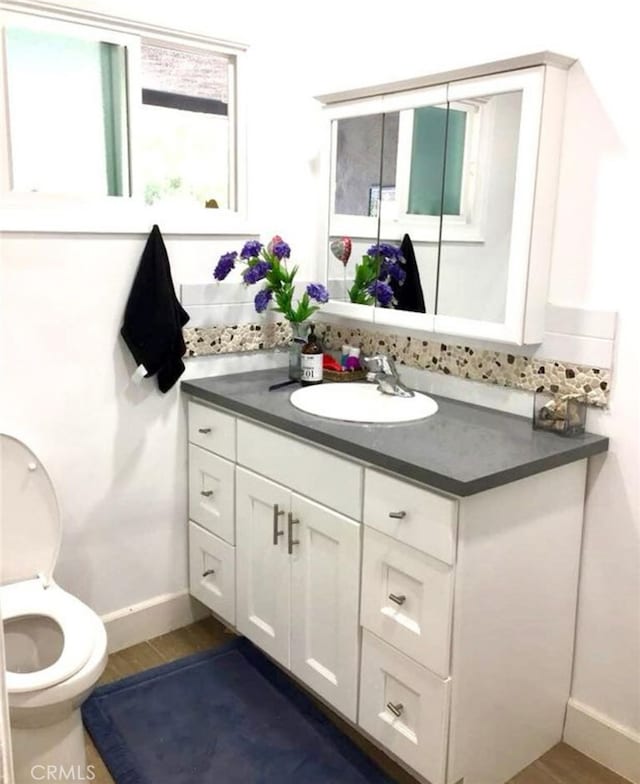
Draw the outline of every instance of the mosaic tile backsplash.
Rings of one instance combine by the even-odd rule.
[[[563,394],[576,393],[585,394],[588,404],[599,407],[607,407],[611,377],[609,369],[579,366],[570,363],[497,351],[472,348],[460,345],[391,334],[358,328],[350,328],[339,325],[316,322],[316,332],[323,337],[324,347],[330,351],[338,351],[345,341],[352,345],[361,346],[363,353],[385,352],[392,356],[397,363],[472,380],[531,391],[546,391]],[[198,356],[284,347],[290,340],[291,330],[287,321],[265,324],[246,324],[227,326],[184,328],[187,356]]]

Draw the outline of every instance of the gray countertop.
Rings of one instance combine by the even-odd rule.
[[[290,405],[289,398],[296,385],[268,392],[269,385],[286,379],[286,370],[276,369],[181,381],[181,388],[186,393],[261,424],[273,427],[410,479],[459,496],[467,496],[608,450],[608,438],[592,434],[569,438],[533,430],[529,419],[433,395],[439,406],[438,412],[425,420],[402,424],[352,424],[306,414]]]

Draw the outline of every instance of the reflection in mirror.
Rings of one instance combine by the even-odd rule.
[[[380,192],[383,128],[383,114],[377,114],[338,119],[332,122],[332,194],[328,242],[326,247],[328,288],[332,300],[367,305],[372,304],[372,298],[362,293],[362,287],[356,277],[363,274],[361,262],[367,251],[376,241],[378,233],[378,205]],[[342,250],[345,238],[349,240],[351,252],[345,260]]]
[[[456,162],[447,160],[445,165],[447,122],[447,105],[417,107],[385,115],[385,127],[396,128],[395,137],[385,135],[385,144],[394,145],[396,166],[393,178],[383,179],[391,195],[381,206],[380,242],[400,248],[402,257],[402,278],[390,281],[395,296],[388,307],[418,313],[433,313],[435,305],[443,180],[447,171],[455,172]],[[453,158],[457,145],[450,145]]]
[[[12,166],[12,190],[21,192],[76,193],[104,196],[129,195],[128,151],[126,103],[125,46],[84,39],[54,32],[8,26],[5,31],[7,84]]]
[[[448,120],[446,170],[444,189],[444,211],[440,255],[437,309],[439,315],[501,323],[505,320],[506,300],[522,98],[522,91],[518,91],[459,101],[451,105]]]

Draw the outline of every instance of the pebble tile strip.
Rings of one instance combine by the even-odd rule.
[[[609,369],[586,367],[558,361],[438,342],[337,325],[316,322],[316,332],[323,337],[324,347],[330,351],[339,350],[344,342],[361,346],[364,354],[382,351],[391,355],[397,363],[468,379],[531,391],[544,391],[561,394],[584,394],[589,405],[607,407],[611,374]],[[188,356],[196,356],[283,347],[290,341],[291,330],[287,321],[267,324],[248,324],[202,328],[184,328],[184,334]]]

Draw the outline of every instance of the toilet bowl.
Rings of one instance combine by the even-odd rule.
[[[44,467],[33,453],[19,440],[3,434],[0,438],[0,463],[2,495],[0,573],[0,603],[5,641],[6,671],[15,775],[15,780],[21,784],[42,780],[45,775],[67,781],[88,781],[91,773],[87,771],[80,708],[106,667],[107,642],[104,624],[93,610],[56,584],[53,577],[61,536],[61,523],[54,487]]]

